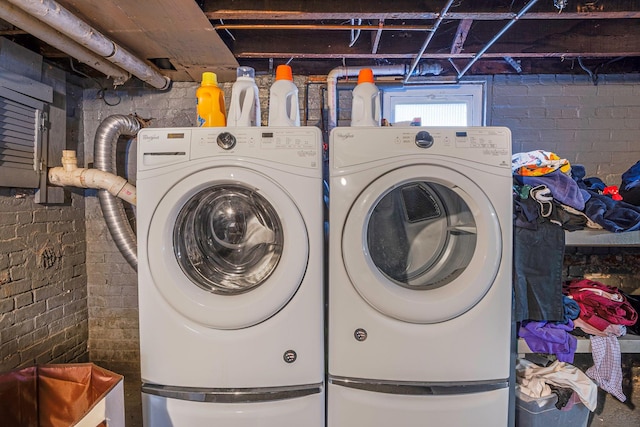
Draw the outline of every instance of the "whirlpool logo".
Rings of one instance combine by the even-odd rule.
[[[350,132],[345,131],[341,132],[336,132],[335,135],[337,139],[341,141],[346,142],[349,140],[354,138],[354,134]]]

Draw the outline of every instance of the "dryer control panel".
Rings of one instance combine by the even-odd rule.
[[[335,167],[344,167],[404,156],[420,155],[472,161],[477,163],[511,169],[511,131],[505,127],[375,127],[339,127],[332,129],[330,147],[341,146],[338,157],[332,152]]]

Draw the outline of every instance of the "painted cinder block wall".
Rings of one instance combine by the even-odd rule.
[[[489,103],[490,124],[510,127],[513,135],[513,152],[541,149],[553,152],[575,164],[585,165],[587,177],[597,176],[610,185],[620,185],[620,175],[640,159],[640,76],[636,74],[600,76],[596,86],[587,75],[572,76],[568,75],[494,76],[492,85],[493,101]]]

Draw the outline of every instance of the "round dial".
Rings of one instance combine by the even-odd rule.
[[[236,138],[231,133],[227,132],[223,132],[218,135],[217,140],[217,144],[222,148],[226,150],[232,149],[235,145],[236,143]]]
[[[416,134],[415,141],[415,142],[418,147],[425,148],[429,148],[433,145],[434,141],[433,137],[429,132],[425,131],[420,131]]]

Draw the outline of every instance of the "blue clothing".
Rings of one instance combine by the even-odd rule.
[[[640,207],[621,201],[615,201],[609,196],[596,193],[591,191],[591,198],[585,203],[584,214],[594,222],[602,226],[605,230],[613,232],[620,232],[640,230]]]
[[[622,173],[621,181],[622,179],[620,189],[627,191],[634,187],[640,186],[640,161],[631,166],[626,172]]]

